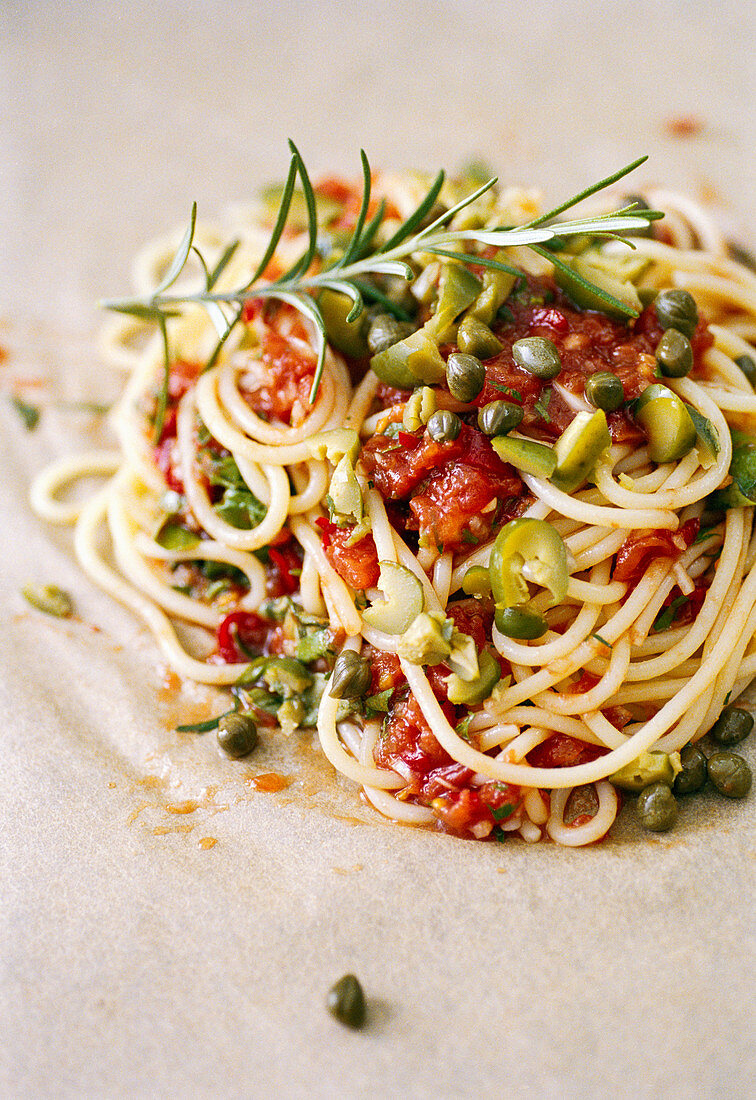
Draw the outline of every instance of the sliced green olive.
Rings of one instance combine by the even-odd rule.
[[[697,441],[696,428],[686,407],[679,397],[660,385],[658,389],[667,393],[649,398],[645,397],[651,386],[641,395],[636,406],[635,417],[645,431],[648,439],[649,453],[651,460],[659,464],[678,460],[688,454]]]
[[[499,662],[485,649],[479,658],[479,675],[475,679],[466,681],[460,678],[456,673],[452,673],[446,680],[448,700],[455,705],[462,704],[470,706],[478,704],[488,698],[501,677],[501,670]]]
[[[734,706],[728,706],[722,712],[719,718],[712,728],[710,732],[714,739],[721,744],[728,745],[734,745],[745,739],[752,731],[754,724],[754,718],[751,712]]]
[[[752,357],[748,355],[742,355],[737,357],[734,361],[748,380],[752,387],[756,387],[756,360]]]
[[[55,585],[41,585],[29,583],[22,588],[22,594],[27,601],[37,609],[49,615],[60,618],[69,618],[73,612],[72,602],[68,594]]]
[[[558,350],[553,342],[541,337],[525,337],[515,342],[512,346],[512,355],[516,364],[541,379],[553,379],[560,373],[562,365]]]
[[[402,420],[403,427],[410,432],[416,431],[427,423],[436,410],[436,400],[435,391],[429,387],[425,386],[416,390],[405,404]]]
[[[355,304],[349,296],[327,288],[320,293],[317,300],[320,311],[324,321],[329,342],[350,358],[363,359],[370,353],[366,336],[367,324],[367,316],[364,309],[351,321],[347,319]]]
[[[524,413],[520,405],[502,400],[496,400],[485,405],[478,412],[478,426],[483,433],[491,437],[505,435],[514,429],[521,423]]]
[[[435,312],[429,324],[431,331],[441,339],[450,334],[449,330],[456,320],[476,299],[484,287],[482,281],[463,264],[455,263],[443,264],[440,281],[439,295]]]
[[[360,443],[358,433],[352,429],[338,428],[319,432],[308,440],[308,448],[313,458],[321,460],[326,459],[335,466],[346,455],[354,465],[360,452]]]
[[[399,320],[390,313],[381,313],[374,317],[367,327],[366,342],[370,354],[375,355],[384,351],[408,336],[414,331],[413,323]]]
[[[707,762],[708,777],[717,790],[726,797],[735,799],[745,797],[751,789],[752,781],[752,775],[751,770],[745,759],[738,754],[728,751],[720,751],[710,755]]]
[[[445,635],[443,622],[423,611],[413,621],[397,643],[397,654],[411,663],[419,665],[436,665],[448,658],[451,651],[450,641]]]
[[[447,360],[446,369],[446,378],[449,392],[461,402],[468,403],[474,400],[480,393],[485,383],[485,369],[479,359],[471,355],[460,353],[452,353]]]
[[[424,599],[422,585],[413,572],[398,564],[384,561],[379,563],[380,571],[378,586],[385,596],[385,600],[371,605],[363,614],[363,619],[370,627],[392,635],[398,635],[404,633],[412,622],[423,610]]]
[[[500,307],[507,299],[511,293],[517,280],[517,276],[511,273],[488,268],[483,274],[483,290],[475,301],[469,308],[469,314],[488,325],[492,323]],[[499,262],[507,263],[507,253],[501,249],[494,258]]]
[[[567,428],[557,440],[554,446],[556,465],[551,478],[553,484],[563,492],[570,493],[579,487],[592,472],[599,458],[612,445],[605,413],[601,408],[594,413],[579,412]]]
[[[446,366],[435,342],[424,330],[418,330],[372,357],[370,361],[371,367],[380,379],[390,385],[405,389],[414,389],[419,383],[434,384],[442,381],[446,374]]]
[[[720,442],[716,430],[710,421],[691,406],[686,403],[685,406],[696,430],[698,456],[702,466],[707,469],[715,463],[720,451]]]
[[[698,314],[696,302],[688,291],[680,289],[673,289],[660,292],[655,299],[655,309],[659,323],[664,330],[674,328],[689,338],[693,337],[698,321]]]
[[[507,436],[496,436],[491,441],[492,446],[501,460],[512,465],[519,470],[537,477],[547,478],[552,475],[556,465],[556,456],[552,447],[527,439],[513,438]]]
[[[427,424],[428,433],[433,440],[439,442],[451,442],[458,437],[463,423],[457,415],[448,410],[439,410],[430,417]]]
[[[217,733],[217,740],[219,746],[225,754],[234,759],[240,759],[250,754],[258,744],[258,735],[257,726],[251,715],[244,713],[231,713],[223,716],[219,721]]]
[[[610,372],[600,371],[586,378],[584,390],[586,399],[596,408],[608,412],[614,412],[621,408],[625,401],[625,394],[621,380],[615,375]]]
[[[683,377],[690,373],[693,366],[693,353],[689,339],[675,328],[668,328],[665,332],[656,348],[656,361],[663,376],[670,377]]]
[[[547,588],[552,596],[552,604],[562,603],[567,593],[568,576],[565,544],[554,527],[543,520],[521,518],[510,521],[498,534],[493,547],[489,568],[493,596],[499,607],[514,607],[526,603],[529,598],[528,582]]]
[[[703,787],[707,779],[707,759],[703,752],[695,745],[687,745],[681,750],[680,755],[681,770],[675,778],[673,786],[674,795],[684,795],[696,792]]]
[[[329,494],[335,511],[345,516],[352,516],[357,523],[362,518],[363,510],[363,503],[361,491],[353,466],[346,454],[337,464],[330,481]]]
[[[678,816],[678,805],[669,785],[657,781],[643,789],[639,795],[636,808],[641,822],[646,829],[655,832],[666,832],[674,826]]]
[[[663,752],[654,751],[643,753],[634,761],[626,765],[608,777],[614,785],[624,790],[637,793],[654,783],[662,783],[669,787],[673,785],[676,774],[680,769],[678,754],[674,754],[674,763],[669,754]]]
[[[491,591],[490,574],[488,569],[483,566],[472,566],[466,572],[462,581],[462,590],[466,595],[479,596],[485,596],[489,595]]]
[[[487,359],[492,357],[502,350],[502,344],[487,325],[472,315],[467,315],[460,324],[457,333],[457,346],[461,352],[475,356],[481,359]]]
[[[548,624],[545,618],[539,613],[528,609],[516,607],[507,607],[505,608],[497,608],[495,614],[495,624],[500,633],[510,638],[521,640],[532,640],[541,637],[548,629]]]
[[[555,279],[557,283],[580,308],[601,311],[609,316],[619,320],[626,320],[627,316],[626,312],[617,308],[605,295],[618,300],[632,313],[639,313],[642,307],[638,293],[630,280],[617,278],[579,256],[571,258],[564,257],[564,262],[569,265],[568,271],[558,267],[555,271]]]
[[[345,698],[350,699],[361,698],[366,694],[371,684],[372,674],[370,663],[368,659],[352,650],[344,650],[336,659],[331,676],[329,694],[333,697],[339,699]]]
[[[327,1003],[328,1011],[341,1023],[351,1028],[358,1029],[364,1025],[366,1017],[366,1006],[363,988],[354,974],[347,974],[334,984],[328,994]]]

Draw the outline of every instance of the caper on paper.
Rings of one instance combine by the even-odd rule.
[[[660,782],[648,785],[639,795],[636,806],[637,813],[644,828],[654,832],[666,832],[674,826],[678,816],[678,804],[672,792],[667,784]]]
[[[707,766],[709,779],[719,792],[729,798],[735,799],[745,797],[750,790],[752,783],[752,774],[749,766],[743,757],[731,751],[714,752],[708,759]]]
[[[225,754],[234,759],[240,759],[250,754],[256,746],[258,741],[257,725],[251,715],[243,713],[231,713],[223,716],[219,721],[217,733],[218,744]]]
[[[478,412],[478,426],[483,433],[491,437],[506,435],[520,424],[524,415],[522,407],[514,403],[501,400],[496,400],[485,405]]]
[[[688,291],[679,289],[660,291],[655,300],[655,308],[658,321],[664,330],[673,328],[689,338],[693,336],[698,320],[698,313],[695,300]]]
[[[363,656],[352,650],[344,650],[336,659],[331,677],[330,696],[339,699],[347,698],[351,699],[363,697],[370,686],[372,673],[369,661]]]
[[[663,376],[676,378],[686,376],[693,367],[693,354],[689,339],[675,328],[668,328],[657,345],[656,352],[656,361]]]
[[[364,994],[361,984],[354,974],[347,974],[337,981],[329,991],[327,999],[327,1006],[330,1013],[341,1023],[357,1030],[363,1026],[366,1016],[366,1006]]]
[[[586,398],[595,408],[608,412],[616,411],[624,404],[625,398],[624,388],[620,379],[610,372],[600,371],[591,375],[586,379],[584,389]]]
[[[456,352],[449,356],[446,366],[446,375],[449,392],[461,402],[468,403],[472,401],[480,394],[485,382],[485,369],[481,361],[473,355]]]
[[[512,355],[516,364],[536,376],[543,379],[553,379],[560,373],[562,365],[558,350],[553,342],[545,338],[539,337],[525,337],[515,342],[512,347]]]
[[[696,745],[688,745],[683,748],[680,753],[681,770],[675,778],[672,789],[675,795],[685,795],[693,793],[701,789],[707,781],[707,762],[705,754]]]
[[[727,706],[722,712],[719,718],[710,731],[713,738],[721,744],[729,746],[737,744],[749,735],[754,725],[754,717],[749,711],[733,706]]]
[[[440,410],[433,414],[428,421],[427,426],[428,433],[433,440],[439,442],[450,442],[456,439],[461,431],[462,423],[457,415],[447,410]]]

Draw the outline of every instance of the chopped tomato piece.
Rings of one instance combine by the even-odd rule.
[[[244,648],[257,655],[264,654],[271,632],[276,625],[252,612],[236,611],[224,617],[218,628],[217,635],[218,653],[221,660],[226,663],[242,663],[250,659]]]
[[[372,535],[368,533],[356,543],[349,545],[354,529],[350,527],[341,528],[322,517],[317,523],[323,533],[323,546],[328,558],[336,572],[354,589],[361,590],[377,586],[380,572],[375,544]]]
[[[612,576],[614,580],[629,582],[637,582],[651,563],[657,559],[666,558],[676,561],[680,556],[693,542],[697,536],[700,524],[697,519],[687,521],[676,533],[665,530],[656,530],[647,534],[629,536],[622,545],[616,555],[616,563]]]

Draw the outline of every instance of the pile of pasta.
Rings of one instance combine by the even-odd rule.
[[[318,654],[309,671],[320,675],[316,722],[323,753],[381,814],[399,823],[442,826],[477,839],[511,836],[578,846],[603,838],[618,813],[621,799],[609,777],[651,750],[672,754],[697,741],[756,675],[756,546],[751,505],[713,509],[711,496],[731,485],[732,429],[743,431],[756,421],[756,393],[737,360],[752,356],[756,332],[756,275],[733,256],[723,235],[701,207],[676,194],[652,189],[643,197],[666,214],[662,229],[634,239],[635,255],[646,260],[636,286],[650,302],[656,289],[683,288],[693,296],[712,337],[690,374],[661,381],[713,428],[719,448],[707,460],[698,446],[676,461],[654,463],[644,441],[612,442],[585,483],[568,493],[543,476],[520,469],[524,497],[516,518],[544,521],[560,536],[568,565],[567,590],[558,603],[527,569],[529,608],[545,617],[547,630],[532,640],[508,636],[486,615],[486,648],[498,664],[498,679],[488,697],[451,711],[433,664],[409,657],[400,636],[375,627],[366,611],[385,596],[378,584],[356,589],[329,549],[325,526],[333,522],[332,482],[339,459],[320,445],[328,432],[353,431],[361,449],[352,462],[362,508],[360,536],[372,539],[379,567],[399,566],[420,582],[423,613],[442,625],[458,600],[474,606],[463,584],[473,568],[489,569],[498,528],[451,548],[427,542],[396,522],[393,504],[380,493],[363,458],[365,446],[392,423],[420,439],[428,426],[408,424],[406,410],[413,393],[385,385],[366,360],[356,363],[329,342],[320,388],[311,406],[296,385],[283,420],[265,386],[288,386],[285,374],[267,381],[264,348],[274,346],[311,379],[316,355],[315,333],[308,321],[285,303],[251,304],[209,370],[218,334],[205,310],[188,304],[170,324],[169,437],[157,446],[153,434],[155,395],[164,371],[161,336],[136,317],[111,318],[103,339],[107,361],[127,375],[122,398],[110,417],[119,445],[113,450],[58,460],[35,480],[31,503],[47,522],[75,524],[75,553],[89,578],[145,621],[170,668],[190,680],[234,689],[260,656],[294,656],[297,639],[219,656],[217,634],[228,615],[270,613],[272,549],[289,539],[300,562],[283,600],[298,621],[327,624],[330,649]],[[196,239],[207,256],[219,256],[232,236],[241,242],[224,276],[224,286],[242,282],[264,249],[270,227],[260,207],[234,210],[223,227],[198,225]],[[239,484],[261,504],[258,517],[240,525],[221,512],[207,474],[208,439],[216,455],[232,459]],[[392,674],[388,682],[377,671],[360,701],[330,694],[330,677],[336,655],[352,651]],[[628,541],[662,532],[674,552],[649,552],[637,577],[617,579],[616,558]],[[135,289],[149,295],[176,249],[168,237],[146,248],[135,263]],[[420,183],[414,176],[382,176],[374,185],[400,215],[413,209]],[[509,188],[497,196],[496,218],[517,225],[535,216],[535,193]],[[200,561],[231,571],[235,582],[220,588],[177,583],[181,568]],[[378,748],[409,696],[416,725],[388,765]],[[519,246],[508,250],[508,260],[542,287],[553,275],[547,259]],[[478,407],[452,400],[444,381],[433,386],[435,408],[451,410],[474,429]],[[74,481],[93,474],[105,478],[102,486],[84,505],[67,504],[63,491]],[[416,256],[417,300],[433,307],[433,256]],[[465,790],[484,809],[456,828],[451,811]],[[183,544],[158,537],[173,509],[193,536]],[[282,266],[303,249],[301,235],[288,233],[275,256]],[[582,814],[568,813],[576,788],[589,796]],[[572,397],[575,412],[593,409],[581,394]],[[561,757],[547,746],[574,749]]]

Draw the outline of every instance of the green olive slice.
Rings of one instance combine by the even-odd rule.
[[[648,439],[649,455],[653,461],[660,464],[679,460],[691,451],[697,439],[696,427],[686,407],[679,397],[670,391],[668,396],[657,396],[644,400],[645,390],[636,407],[635,418],[645,431]]]
[[[380,570],[378,588],[385,594],[385,600],[373,604],[363,612],[363,619],[368,626],[388,634],[395,635],[403,634],[414,620],[423,610],[424,599],[422,585],[416,576],[408,569],[394,562],[379,562]]]
[[[574,491],[589,477],[603,452],[609,448],[611,441],[605,413],[601,408],[594,413],[580,412],[556,441],[554,448],[556,463],[551,479],[556,488],[568,493]]]
[[[612,774],[608,778],[616,786],[624,790],[632,792],[639,792],[652,783],[663,783],[670,787],[674,784],[676,773],[681,771],[678,754],[673,754],[674,759],[667,753],[658,751],[642,752],[638,758]]]
[[[475,679],[466,681],[460,678],[456,673],[452,673],[446,680],[448,700],[454,704],[476,705],[488,698],[501,677],[501,670],[499,662],[485,649],[479,658],[479,674]]]
[[[563,262],[568,265],[568,269],[559,268],[555,269],[555,278],[557,283],[580,308],[599,311],[618,320],[626,320],[626,313],[616,308],[604,295],[608,295],[624,304],[633,313],[639,313],[643,307],[637,291],[630,280],[622,280],[595,266],[580,256],[572,258],[564,257]]]
[[[347,319],[355,304],[349,296],[327,288],[322,291],[318,297],[318,305],[325,324],[328,341],[340,351],[351,358],[364,359],[369,353],[367,338],[367,314],[363,309],[354,320]]]
[[[483,288],[483,283],[469,268],[459,263],[448,263],[443,265],[440,279],[439,294],[435,312],[428,325],[430,331],[441,339],[450,335],[449,330],[456,320],[476,299]]]
[[[390,385],[405,389],[415,388],[419,383],[436,384],[442,381],[446,375],[446,365],[435,342],[428,333],[421,329],[373,356],[370,361],[371,367],[381,380]]]
[[[491,438],[491,445],[501,460],[528,474],[548,479],[552,474],[556,465],[556,458],[553,448],[535,441],[502,435]]]
[[[548,589],[552,596],[552,604],[562,603],[567,593],[568,575],[565,545],[555,528],[545,521],[527,518],[509,521],[498,534],[493,547],[489,568],[492,593],[499,607],[514,607],[526,603],[530,597],[528,581]]]

